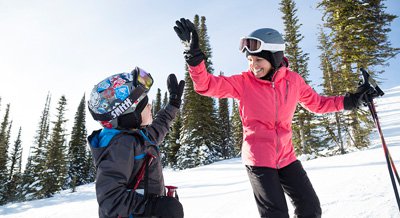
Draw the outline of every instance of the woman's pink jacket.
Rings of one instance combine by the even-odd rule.
[[[195,91],[201,95],[219,98],[232,98],[237,99],[243,126],[242,160],[245,165],[269,167],[278,169],[286,166],[296,160],[296,157],[292,141],[292,132],[291,125],[296,106],[299,103],[308,110],[315,113],[327,113],[343,110],[343,96],[335,96],[329,97],[320,95],[311,88],[298,73],[293,72],[287,67],[281,67],[274,75],[272,82],[256,78],[251,71],[242,72],[240,75],[226,76],[215,76],[207,72],[204,61],[196,66],[189,66],[189,72],[194,84]]]

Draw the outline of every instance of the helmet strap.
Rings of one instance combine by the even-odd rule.
[[[148,102],[148,96],[146,96],[139,102],[140,103],[136,106],[135,111],[131,112],[132,113],[123,114],[117,118],[118,124],[118,128],[121,129],[136,129],[140,128],[142,122],[141,115],[141,114],[143,110],[146,106]]]
[[[139,113],[135,111],[136,112],[129,113],[118,117],[118,129],[130,130],[131,129],[137,129],[140,127],[141,123],[141,113]]]

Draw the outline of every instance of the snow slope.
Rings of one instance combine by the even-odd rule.
[[[372,135],[373,145],[369,149],[338,156],[316,159],[302,162],[320,199],[324,217],[339,218],[343,217],[366,218],[379,218],[400,217],[383,152],[377,132]],[[166,184],[177,185],[180,198],[185,210],[185,218],[222,218],[226,217],[233,218],[237,217],[244,218],[259,217],[249,182],[244,167],[239,159],[231,159],[206,166],[180,171],[165,170],[165,176]],[[0,207],[0,216],[5,218],[28,217],[42,218],[49,217],[67,218],[72,217],[97,217],[97,203],[95,197],[94,184],[80,186],[75,194],[65,191],[52,198],[27,202],[10,204]],[[400,170],[400,86],[386,91],[385,97],[377,100],[377,108],[383,131],[393,159]],[[294,212],[288,200],[291,216]]]

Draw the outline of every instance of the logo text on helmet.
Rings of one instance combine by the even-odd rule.
[[[111,114],[113,118],[114,119],[119,116],[124,112],[131,107],[133,103],[130,99],[131,98],[128,98],[126,99],[111,111]]]

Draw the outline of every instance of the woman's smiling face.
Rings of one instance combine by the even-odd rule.
[[[252,71],[256,78],[261,78],[265,76],[271,71],[272,67],[271,63],[265,59],[257,56],[250,55],[248,56],[247,56],[249,67],[250,70]]]

